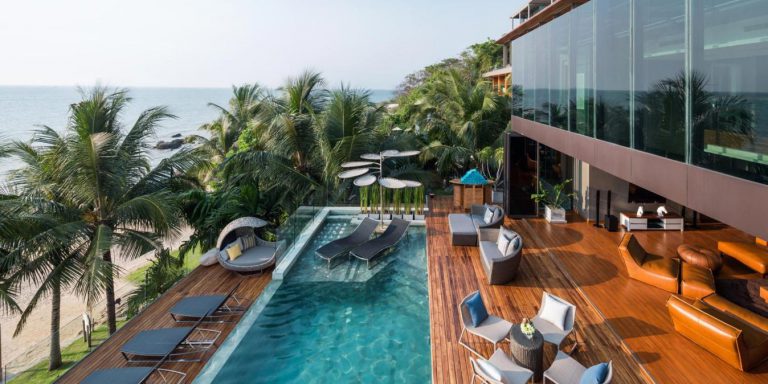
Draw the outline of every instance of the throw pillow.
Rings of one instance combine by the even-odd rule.
[[[236,243],[232,246],[227,248],[227,252],[230,260],[234,260],[240,256],[242,255],[242,249],[239,243]]]
[[[519,250],[522,245],[522,238],[518,235],[516,235],[512,241],[511,243],[512,247],[512,250],[515,251]]]
[[[252,248],[256,245],[256,239],[255,235],[250,234],[252,235],[246,235],[241,238],[243,247],[244,251],[245,250]]]
[[[484,219],[485,224],[490,224],[492,221],[493,216],[493,212],[490,208],[486,208],[485,210]]]
[[[510,244],[510,240],[500,229],[499,233],[499,237],[497,241],[497,246],[502,255],[507,255],[507,251]]]
[[[493,364],[488,361],[484,359],[476,359],[478,366],[483,372],[487,377],[495,381],[500,382],[502,381],[502,375],[498,368],[496,368]]]
[[[480,325],[488,316],[488,314],[481,297],[479,292],[476,292],[467,300],[466,305],[470,315],[473,326],[476,327]]]
[[[570,308],[569,306],[558,299],[550,295],[547,295],[544,301],[543,308],[541,312],[540,318],[553,324],[561,330],[564,330],[566,317]]]
[[[583,373],[579,383],[582,384],[603,384],[607,378],[609,367],[608,363],[600,363],[589,368]]]
[[[502,209],[498,207],[496,207],[495,209],[494,207],[494,212],[493,216],[492,221],[495,222],[500,219],[501,219],[502,215]]]

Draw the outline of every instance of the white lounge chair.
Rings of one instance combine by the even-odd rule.
[[[491,358],[487,360],[470,358],[473,370],[473,375],[471,381],[473,384],[478,377],[483,383],[490,384],[524,384],[528,382],[533,375],[532,371],[518,365],[511,359],[506,354],[502,349],[496,349]],[[489,363],[498,372],[489,372],[483,366]]]
[[[559,384],[579,384],[587,368],[567,354],[559,350],[555,359],[551,366],[543,373],[543,383],[549,382]],[[608,373],[605,380],[604,379],[603,384],[607,384],[611,383],[613,370],[612,365],[612,361],[608,361]]]
[[[559,348],[563,342],[574,329],[575,318],[576,314],[576,307],[572,304],[545,291],[542,296],[541,306],[536,316],[531,319],[535,327],[542,335],[546,342],[553,344]],[[552,299],[567,306],[568,310],[564,313],[562,318],[556,320],[564,325],[562,329],[550,321],[544,318],[543,314],[546,311],[545,304],[548,298]]]
[[[462,331],[459,339],[459,343],[473,353],[481,357],[485,357],[463,341],[464,334],[469,333],[486,340],[493,344],[495,350],[499,342],[508,339],[510,331],[513,325],[512,323],[496,316],[490,315],[480,324],[477,327],[473,326],[471,317],[466,303],[473,295],[480,291],[475,291],[463,299],[459,306],[460,317],[462,322]]]

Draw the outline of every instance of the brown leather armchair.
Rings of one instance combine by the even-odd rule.
[[[701,347],[738,369],[746,371],[758,365],[768,357],[768,334],[740,319],[717,309],[701,301],[697,301],[691,304],[676,296],[672,295],[668,300],[667,305],[675,330]]]
[[[703,298],[702,301],[720,311],[738,318],[767,333],[768,333],[768,318],[767,318],[738,305],[716,294],[712,294]]]
[[[669,258],[657,255],[647,253],[631,233],[626,233],[623,238],[619,246],[619,250],[630,278],[658,287],[672,293],[678,293],[678,283],[680,271],[680,260],[673,258]]]

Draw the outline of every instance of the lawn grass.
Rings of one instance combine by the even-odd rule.
[[[48,359],[42,361],[15,377],[9,380],[8,383],[19,384],[43,384],[52,383],[83,358],[90,352],[85,342],[81,338],[62,349],[62,357],[63,363],[61,367],[52,371],[48,371]],[[96,343],[103,341],[108,337],[107,325],[102,325],[94,328],[92,335],[92,340]],[[127,321],[117,321],[118,329],[122,327]]]
[[[195,248],[185,256],[184,261],[184,268],[188,271],[190,271],[197,267],[199,264],[202,253],[199,248]],[[126,280],[137,286],[142,283],[145,277],[145,274],[151,263],[149,263],[146,265],[141,267],[126,275]],[[175,250],[170,253],[174,257],[178,257],[179,251]]]

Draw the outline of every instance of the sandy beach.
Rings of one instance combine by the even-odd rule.
[[[24,329],[18,336],[12,337],[19,318],[18,314],[3,314],[0,318],[2,345],[2,363],[12,372],[21,366],[27,366],[32,363],[48,356],[48,341],[50,333],[50,313],[51,309],[50,298],[39,303],[28,319]],[[61,339],[63,347],[80,336],[82,314],[88,310],[83,299],[67,291],[61,298]],[[120,277],[115,281],[116,297],[123,297],[136,287],[126,280],[125,276],[150,262],[153,254],[149,253],[136,259],[130,260],[119,259],[115,262],[121,269]],[[186,228],[177,239],[166,241],[165,245],[173,250],[191,235],[192,229]],[[23,308],[30,300],[36,287],[28,286],[23,289],[21,293],[19,303]],[[103,303],[93,308],[94,313],[102,313],[105,309]]]

